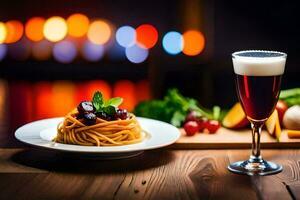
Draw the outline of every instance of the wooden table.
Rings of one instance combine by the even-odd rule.
[[[83,160],[51,152],[22,148],[0,148],[0,199],[273,199],[295,199],[300,198],[300,180],[299,160],[300,150],[263,150],[263,154],[266,159],[276,161],[284,166],[283,172],[277,175],[261,177],[252,177],[232,174],[227,169],[227,165],[231,162],[248,158],[249,150],[179,150],[165,149],[148,151],[138,157],[122,160]]]

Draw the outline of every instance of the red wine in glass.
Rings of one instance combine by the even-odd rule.
[[[249,119],[256,120],[266,120],[272,113],[278,100],[280,91],[281,79],[281,75],[269,76],[254,76],[240,75],[236,74],[236,87],[239,99],[246,114]]]

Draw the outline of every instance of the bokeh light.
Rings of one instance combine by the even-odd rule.
[[[24,60],[28,59],[31,53],[31,44],[27,38],[25,37],[24,36],[21,40],[15,43],[8,45],[8,53],[10,57],[16,60],[24,61]]]
[[[102,80],[93,80],[91,81],[87,81],[79,83],[76,84],[76,101],[79,102],[83,101],[84,100],[91,100],[93,96],[93,94],[97,91],[101,91],[101,92],[103,95],[104,99],[108,99],[111,98],[112,92],[112,90],[110,86],[106,81]]]
[[[91,42],[87,41],[83,44],[81,52],[82,54],[82,55],[86,60],[94,62],[99,61],[104,55],[104,46],[102,45],[95,44]]]
[[[136,36],[137,44],[139,44],[142,48],[146,48],[148,49],[154,47],[158,39],[158,33],[157,29],[153,26],[149,24],[142,24],[144,25],[140,25],[136,30]]]
[[[36,120],[39,119],[54,117],[58,117],[52,114],[52,106],[51,108],[52,102],[52,87],[50,82],[39,82],[35,84],[34,85],[34,93],[35,95],[33,99],[34,101],[35,115],[34,117]]]
[[[46,40],[41,40],[43,41],[36,42],[32,44],[32,56],[37,60],[46,60],[50,58],[52,53],[52,49],[53,43],[50,42]]]
[[[43,31],[45,38],[52,42],[56,42],[61,40],[66,36],[67,32],[67,25],[65,20],[61,17],[55,16],[56,17],[52,17],[46,20]]]
[[[76,107],[77,102],[75,102],[75,87],[73,83],[69,81],[57,81],[53,83],[52,88],[52,104],[50,105],[52,109],[52,113],[51,114],[55,116],[64,116],[71,111]]]
[[[135,44],[136,40],[136,32],[134,28],[130,26],[121,26],[116,32],[116,40],[118,43],[120,45],[124,47],[129,47]]]
[[[89,21],[88,17],[82,14],[78,13],[72,15],[67,19],[68,31],[69,35],[75,37],[82,37],[87,33],[89,26]]]
[[[135,88],[134,83],[128,80],[119,80],[121,81],[117,81],[114,86],[113,95],[115,97],[122,97],[124,100],[120,107],[121,108],[127,109],[128,111],[132,111],[134,108],[137,102],[136,99],[136,92]]]
[[[110,85],[105,81],[103,80],[92,80],[94,81],[89,81],[87,84],[87,99],[91,99],[96,91],[101,91],[102,95],[103,95],[104,99],[108,99],[111,98],[112,92]]]
[[[0,106],[1,108],[5,108],[7,106],[8,88],[8,82],[6,80],[0,79]],[[7,120],[7,113],[2,110],[1,109],[0,116],[0,120],[4,122],[5,121]]]
[[[150,84],[148,80],[142,80],[138,82],[137,81],[135,88],[136,86],[136,97],[138,102],[145,101],[151,99]]]
[[[23,35],[24,29],[23,25],[20,21],[14,20],[9,20],[11,21],[7,21],[5,24],[7,31],[7,35],[5,41],[7,43],[14,43],[21,39],[22,35]]]
[[[0,22],[0,44],[2,44],[5,40],[7,36],[7,29],[4,23],[2,22]]]
[[[5,44],[0,44],[0,61],[4,59],[7,53],[7,45]]]
[[[183,47],[183,38],[181,34],[177,32],[173,31],[166,33],[165,36],[163,38],[162,44],[165,51],[170,54],[174,55],[178,54],[182,51]]]
[[[28,38],[33,41],[35,42],[40,41],[44,38],[43,32],[43,28],[45,23],[45,19],[41,17],[34,17],[27,21],[27,22],[25,26],[25,33],[27,37]]]
[[[75,44],[70,41],[65,40],[60,42],[59,42],[54,45],[53,48],[53,55],[55,59],[59,62],[64,63],[68,63],[72,62],[75,58],[77,54],[77,50]]]
[[[92,22],[89,27],[87,35],[88,39],[92,42],[96,44],[98,44],[102,45],[108,42],[111,36],[112,32],[110,25],[106,22],[101,20],[97,20],[93,22]]]
[[[148,50],[137,45],[136,45],[129,47],[125,49],[126,56],[129,61],[133,63],[139,63],[144,62],[147,58],[149,53]]]
[[[190,56],[195,56],[201,53],[203,50],[205,46],[205,39],[203,35],[200,31],[192,30],[186,31],[183,35],[184,44],[183,51],[184,54]]]

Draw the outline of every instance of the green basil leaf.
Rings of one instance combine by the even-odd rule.
[[[98,92],[95,92],[93,97],[92,102],[94,106],[96,109],[96,111],[98,111],[102,108],[103,104],[103,97],[101,92],[97,91]]]
[[[103,111],[109,115],[113,116],[116,112],[116,107],[112,106],[106,106],[108,107],[103,107]]]
[[[106,102],[105,101],[105,106],[111,106],[118,107],[123,102],[123,98],[117,97],[113,98],[112,98]]]

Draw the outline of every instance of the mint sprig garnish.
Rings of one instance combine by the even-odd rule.
[[[123,99],[119,97],[115,97],[110,99],[103,104],[106,106],[113,106],[118,107],[121,103],[122,105]]]
[[[117,97],[112,98],[106,101],[103,98],[102,92],[96,91],[93,96],[92,101],[93,104],[96,110],[96,113],[100,112],[104,112],[110,115],[114,115],[116,112],[116,108],[123,102],[123,98]]]
[[[103,96],[101,92],[97,91],[98,92],[95,92],[93,97],[92,102],[97,111],[101,109],[102,106],[103,108],[103,102],[104,104],[103,100]]]

